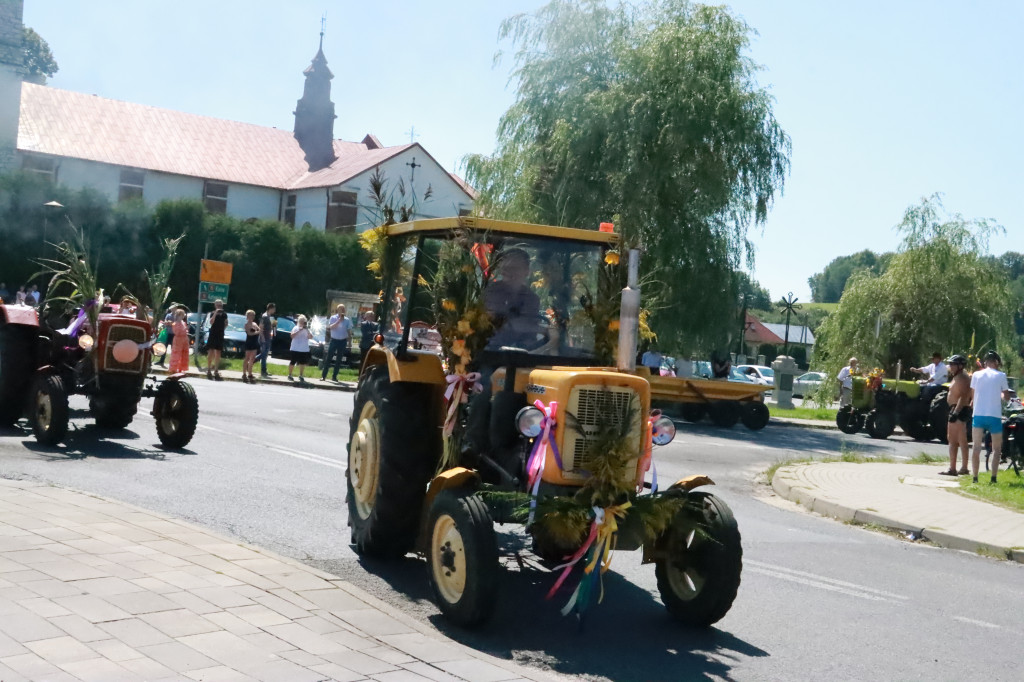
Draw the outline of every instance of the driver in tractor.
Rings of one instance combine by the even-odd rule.
[[[536,345],[541,328],[540,323],[540,298],[527,284],[531,266],[529,254],[519,247],[505,250],[498,259],[496,279],[487,286],[484,292],[484,303],[493,320],[495,332],[488,344],[487,349],[495,350],[505,347],[516,347],[528,349]]]
[[[917,374],[927,377],[918,381],[919,384],[927,386],[941,386],[947,382],[948,374],[948,370],[947,366],[943,361],[943,355],[937,351],[932,354],[932,360],[931,364],[918,368],[911,368],[910,371]]]

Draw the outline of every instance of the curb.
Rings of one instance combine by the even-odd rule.
[[[786,474],[797,466],[810,466],[807,464],[784,467],[777,470],[772,478],[771,487],[776,494],[783,498],[805,507],[810,511],[846,522],[877,526],[901,532],[913,532],[941,547],[977,553],[994,554],[1019,563],[1024,563],[1024,549],[999,546],[959,536],[937,529],[916,527],[867,509],[857,509],[828,500],[819,496],[810,488],[790,484],[793,479],[787,479]]]
[[[772,416],[769,421],[769,425],[775,426],[807,428],[821,430],[830,430],[839,431],[838,427],[832,422],[813,420],[806,420],[807,424],[803,421],[799,421],[792,419]]]
[[[193,528],[204,534],[223,539],[227,543],[236,545],[310,573],[328,582],[363,602],[369,607],[382,612],[427,637],[458,648],[472,658],[488,663],[516,675],[516,679],[534,680],[540,682],[557,682],[568,679],[552,671],[530,667],[471,648],[418,621],[395,607],[366,592],[343,578],[306,564],[294,559],[226,535],[221,532],[165,513],[152,510],[105,496],[67,486],[59,485],[33,478],[21,479],[40,486],[58,488],[141,512],[154,517],[171,520],[180,525]],[[382,645],[389,646],[387,642],[367,631],[365,636],[378,640]]]

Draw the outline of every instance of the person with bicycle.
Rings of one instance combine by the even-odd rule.
[[[945,364],[949,367],[950,385],[947,396],[949,411],[947,431],[947,438],[949,446],[949,469],[940,473],[944,475],[955,476],[968,474],[968,455],[967,422],[971,419],[970,400],[970,379],[964,371],[967,362],[965,356],[957,354],[948,359]],[[956,470],[957,454],[959,449],[962,454],[962,466],[960,470]]]
[[[990,434],[993,450],[991,461],[991,483],[996,483],[1002,448],[1002,401],[1009,399],[1009,388],[1006,375],[998,369],[1001,365],[1000,355],[994,350],[988,352],[985,357],[985,368],[972,374],[970,385],[972,394],[971,403],[973,410],[973,451],[972,458],[973,482],[977,484],[980,464],[980,452],[985,434]]]

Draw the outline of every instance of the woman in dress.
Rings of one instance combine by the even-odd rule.
[[[168,370],[170,374],[183,373],[188,371],[189,351],[188,329],[185,321],[186,317],[186,312],[182,309],[177,309],[174,314],[174,321],[172,325],[173,335],[170,366]]]
[[[208,316],[209,330],[207,338],[207,379],[222,380],[219,369],[224,343],[224,335],[228,320],[227,314],[223,309],[223,301],[219,299],[214,302],[214,309]]]
[[[293,380],[293,369],[296,364],[299,366],[299,381],[304,383],[304,371],[310,360],[309,342],[312,338],[312,334],[307,326],[307,318],[303,315],[299,315],[296,321],[297,323],[291,332],[290,355],[291,359],[289,364],[288,375],[288,380]]]
[[[251,309],[246,311],[246,321],[244,325],[244,329],[246,336],[244,350],[245,348],[245,358],[243,366],[243,382],[255,383],[255,379],[252,372],[259,346],[260,327],[255,318],[255,311]]]

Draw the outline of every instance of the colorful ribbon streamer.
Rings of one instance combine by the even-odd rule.
[[[477,372],[463,374],[453,374],[446,377],[448,385],[444,395],[446,401],[449,401],[443,428],[443,434],[446,439],[452,436],[457,419],[459,404],[468,403],[469,393],[479,393],[484,389],[480,383],[481,374]]]
[[[87,320],[87,310],[96,305],[96,300],[88,300],[85,304],[79,311],[75,320],[65,328],[57,331],[58,333],[69,336],[76,337],[81,327]]]
[[[534,520],[540,483],[542,479],[546,461],[547,448],[549,444],[559,469],[564,468],[556,442],[551,433],[557,424],[557,401],[552,401],[547,407],[538,398],[533,405],[544,414],[541,423],[541,434],[536,438],[529,458],[527,463],[528,487],[531,491],[530,511],[527,525],[532,524]]]

